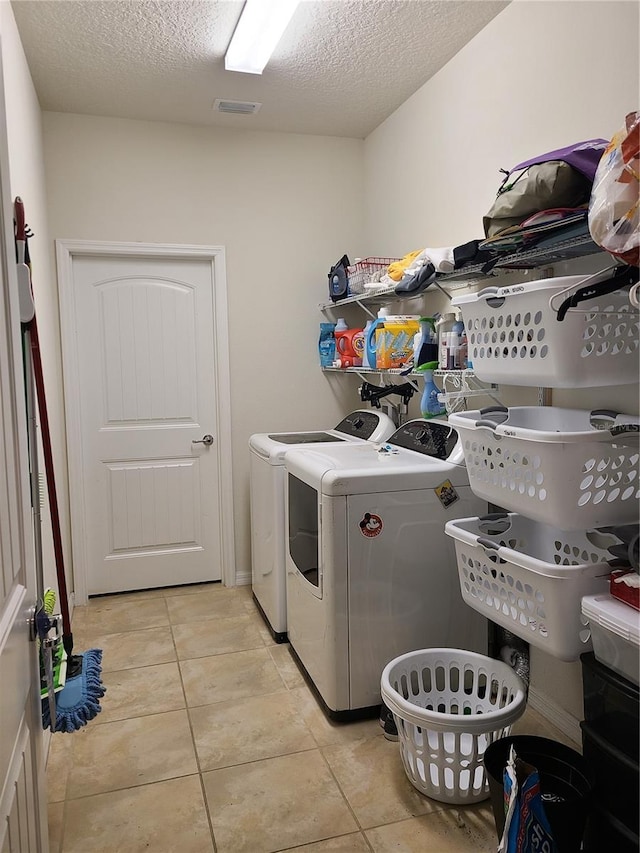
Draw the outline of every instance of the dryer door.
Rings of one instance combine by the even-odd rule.
[[[318,598],[322,598],[322,570],[319,545],[319,497],[317,489],[288,472],[288,546],[291,559],[309,591]]]

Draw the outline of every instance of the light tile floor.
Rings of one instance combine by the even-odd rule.
[[[253,603],[249,586],[231,589],[212,584],[98,598],[73,613],[75,649],[103,648],[103,677],[107,690],[99,716],[80,732],[52,737],[47,771],[51,853],[273,853],[290,849],[310,853],[419,853],[494,853],[497,843],[489,801],[473,807],[449,807],[424,797],[410,785],[402,767],[397,744],[385,740],[377,720],[343,724],[329,722],[297,669],[287,644],[275,645]],[[514,730],[565,740],[544,719],[529,709]]]

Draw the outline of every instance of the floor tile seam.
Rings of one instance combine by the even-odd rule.
[[[92,633],[92,628],[87,631],[90,637],[95,635],[99,639],[105,637],[114,636],[120,634],[129,634],[144,631],[154,631],[160,628],[170,628],[171,625],[168,621],[167,624],[150,625],[146,625],[143,627],[138,626],[133,628],[128,628],[116,630],[103,630],[101,629],[99,633]],[[74,634],[80,634],[82,639],[87,639],[82,636],[86,630],[84,627],[79,630],[74,627],[72,630]]]
[[[310,747],[297,749],[272,755],[241,761],[234,764],[227,764],[216,767],[208,768],[202,768],[201,773],[211,773],[220,770],[226,770],[237,767],[245,767],[249,765],[255,765],[275,759],[296,755],[300,755],[304,753],[318,751],[315,745]]]
[[[262,646],[251,646],[249,647],[210,653],[187,657],[180,657],[176,645],[176,654],[178,655],[177,660],[180,661],[199,660],[204,658],[215,657],[220,657],[229,654],[235,654],[240,652],[258,650],[264,647]],[[173,637],[175,646],[175,636],[174,639]]]
[[[202,708],[208,705],[219,705],[223,702],[231,702],[235,700],[246,699],[256,699],[261,696],[276,696],[282,693],[287,693],[286,685],[279,690],[269,690],[259,693],[253,693],[247,696],[237,696],[230,698],[222,699],[218,702],[210,702],[212,701],[202,702],[190,703],[185,691],[185,697],[187,710],[194,708]],[[191,658],[188,660],[180,660],[176,661],[180,670],[180,676],[182,679],[182,668],[180,664],[192,663],[193,661],[204,660],[204,658]],[[222,655],[212,655],[209,657],[222,657]],[[237,654],[237,652],[230,652],[227,654]],[[183,686],[184,688],[184,679]]]
[[[197,621],[202,622],[225,621],[230,621],[243,620],[247,622],[251,622],[251,613],[242,613],[229,615],[219,614],[215,614],[204,617],[200,615],[197,617]],[[194,617],[183,616],[173,617],[169,613],[169,619],[171,627],[182,625],[194,625]]]
[[[65,803],[75,802],[79,800],[85,800],[91,797],[101,796],[120,792],[132,790],[178,779],[198,776],[199,774],[197,770],[193,771],[180,773],[164,778],[144,781],[137,784],[132,784],[110,788],[86,794],[82,794],[75,796],[67,796]]]
[[[66,773],[66,779],[65,779],[63,796],[62,800],[50,801],[47,799],[47,804],[55,802],[65,802],[67,797],[68,782],[71,771],[73,768],[73,750],[71,745],[68,754],[64,756],[64,761]],[[44,771],[46,776],[50,772],[49,765],[51,750],[49,750],[49,757],[48,755]],[[62,733],[57,733],[62,737],[65,735]],[[48,798],[48,784],[47,786],[47,796]]]
[[[434,808],[428,811],[417,814],[412,813],[402,818],[390,820],[382,823],[372,825],[367,827],[363,827],[363,833],[416,819],[424,819],[443,812],[447,812],[456,808],[456,804],[437,803],[439,802],[431,799],[429,803],[433,803]],[[467,808],[467,806],[458,806],[458,808]],[[475,804],[469,804],[470,806]]]
[[[170,627],[170,633],[175,656],[176,658],[175,662],[178,669],[178,678],[180,679],[180,683],[185,706],[185,710],[187,710],[187,717],[193,741],[193,733],[191,730],[191,723],[188,712],[188,706],[186,693],[182,671],[180,665],[180,661],[178,657],[178,653],[175,640],[171,626]],[[196,752],[196,762],[197,760],[197,750]],[[195,750],[195,742],[194,745],[194,752]]]
[[[315,746],[308,749],[305,749],[290,753],[285,753],[278,755],[270,756],[239,763],[235,765],[231,765],[210,770],[202,770],[201,775],[211,774],[231,769],[237,767],[243,767],[245,768],[251,765],[257,765],[264,764],[265,762],[277,760],[282,758],[286,758],[292,755],[300,755],[304,753],[309,753],[319,751]]]
[[[93,726],[102,725],[106,725],[112,723],[122,723],[131,720],[138,720],[146,718],[179,711],[187,710],[186,703],[185,705],[177,708],[170,708],[159,711],[151,711],[124,717],[120,717],[113,719],[102,719],[99,714],[93,722]]]
[[[214,853],[217,853],[217,846],[209,804],[204,783],[203,774],[192,721],[189,709],[186,705],[186,692],[181,670],[178,661],[178,669],[185,703],[185,707],[192,745],[195,758],[199,783],[204,805],[206,818],[209,828]]]
[[[328,770],[350,813],[359,831],[363,832],[364,829],[353,808],[344,790],[332,768],[324,752],[324,748],[319,747],[320,754]]]
[[[248,696],[237,696],[216,701],[209,701],[201,703],[189,705],[188,702],[186,707],[188,711],[202,708],[210,706],[218,706],[225,703],[232,703],[246,701],[252,701],[255,699],[271,696],[280,696],[289,691],[283,689],[277,689],[259,693],[255,693]],[[188,663],[190,661],[181,661],[184,663]],[[180,665],[180,660],[176,662]]]
[[[127,673],[134,669],[148,669],[153,667],[164,666],[173,663],[177,664],[179,660],[175,659],[176,660],[163,661],[151,663],[147,663],[141,664],[137,666],[132,667],[128,667],[121,669],[107,670],[105,674],[114,675],[118,673]]]
[[[341,838],[347,838],[352,835],[359,834],[363,839],[372,853],[375,853],[369,842],[365,837],[363,831],[350,831],[352,832],[342,833],[338,835],[328,837],[320,840],[321,841],[331,840]],[[305,842],[303,844],[285,848],[280,848],[274,853],[293,853],[308,846]],[[314,844],[319,842],[310,842]]]
[[[62,824],[60,830],[59,844],[58,849],[59,853],[63,853],[65,837],[67,817],[67,802],[66,798],[63,802],[62,819]]]
[[[294,688],[290,688],[276,661],[271,653],[271,648],[275,648],[283,644],[274,644],[276,645],[267,646],[265,645],[270,658],[278,673],[282,681],[287,692],[291,692]]]
[[[214,853],[217,853],[218,848],[214,830],[210,808],[203,777],[202,772],[198,772],[198,777],[206,815],[213,847]]]

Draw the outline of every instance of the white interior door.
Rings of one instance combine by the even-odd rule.
[[[30,520],[25,408],[17,306],[17,295],[11,217],[5,196],[7,168],[6,141],[0,143],[0,211],[2,256],[0,266],[0,850],[5,853],[46,853],[48,848],[42,750],[43,742],[39,694],[39,677],[36,647],[29,634],[29,622],[36,599],[35,569]],[[0,137],[5,140],[3,88],[0,74]]]
[[[74,539],[74,565],[84,554],[88,595],[221,579],[222,569],[220,502],[220,461],[223,453],[230,457],[230,447],[222,448],[218,406],[217,362],[222,356],[214,341],[216,269],[210,258],[157,257],[98,250],[91,254],[71,254],[70,284],[78,387],[70,386],[65,363],[65,398],[75,395],[80,424],[80,477],[75,480],[78,492],[72,502],[72,525],[84,530],[84,543],[79,556]],[[70,461],[76,449],[69,446]],[[73,517],[73,506],[81,511]]]

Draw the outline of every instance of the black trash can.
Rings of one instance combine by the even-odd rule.
[[[490,795],[498,839],[502,837],[505,822],[503,776],[512,744],[518,756],[539,770],[542,796],[549,795],[554,799],[544,801],[544,807],[559,853],[579,853],[584,832],[594,782],[592,772],[580,754],[561,743],[537,736],[519,735],[499,739],[487,748],[484,755],[484,763],[490,790]]]

